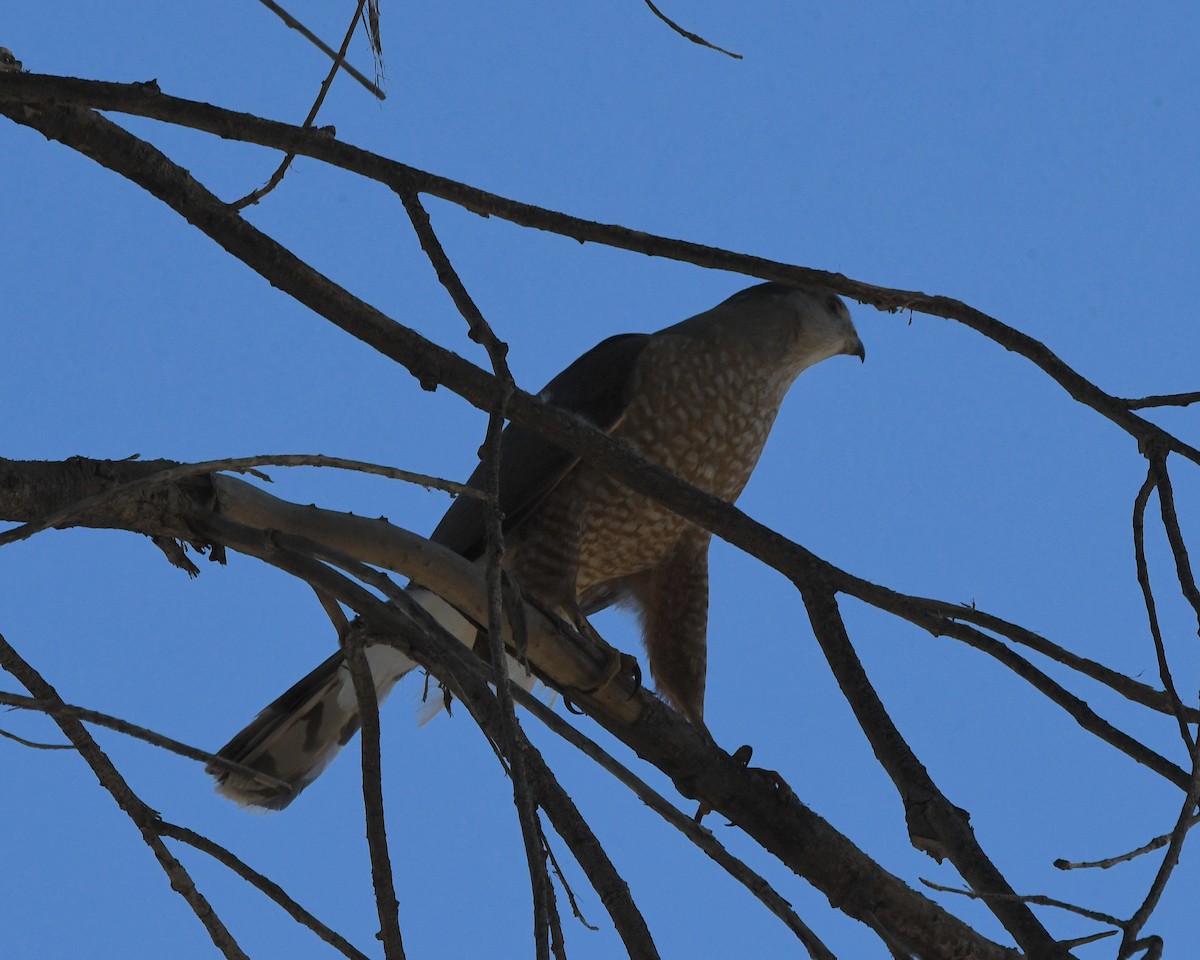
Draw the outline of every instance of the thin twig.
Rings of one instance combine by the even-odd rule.
[[[1008,898],[1034,905],[1048,906],[1064,910],[1095,921],[1108,924],[1118,928],[1124,928],[1124,921],[1112,915],[1093,910],[1043,895],[1025,895],[1011,894]],[[946,886],[924,878],[920,878],[922,884],[933,890],[963,896],[969,899],[984,900],[998,898],[1003,895],[991,894],[982,894],[975,890]]]
[[[1157,486],[1158,474],[1156,457],[1151,455],[1146,478],[1135,498],[1132,522],[1137,580],[1141,589],[1160,674],[1164,688],[1171,700],[1180,735],[1188,751],[1192,752],[1195,742],[1189,729],[1182,702],[1175,687],[1166,654],[1165,645],[1161,632],[1145,551],[1144,536],[1145,511],[1150,494]]]
[[[224,865],[261,892],[278,905],[294,919],[351,960],[370,960],[367,956],[352,945],[342,936],[321,922],[294,900],[276,883],[250,867],[229,850],[208,838],[189,829],[166,821],[159,821],[158,830],[161,835],[177,840],[205,853]]]
[[[186,901],[206,929],[213,942],[228,960],[249,960],[206,899],[199,891],[185,868],[171,853],[159,835],[159,817],[133,791],[106,755],[77,718],[64,714],[55,717],[56,722],[100,782],[138,829],[169,879],[171,887]],[[38,700],[63,704],[56,691],[0,634],[0,666],[18,680]]]
[[[398,905],[387,841],[381,774],[381,754],[378,704],[373,678],[363,650],[363,631],[354,624],[339,637],[353,684],[360,727],[362,762],[362,789],[372,880],[380,926],[380,937],[387,960],[404,960],[404,951],[398,913]]]
[[[273,0],[258,0],[265,6],[274,13],[289,27],[296,30],[330,58],[337,60],[338,54],[315,34]],[[342,68],[380,100],[384,100],[386,96],[377,84],[373,83],[351,65],[345,62]]]
[[[1184,790],[1189,782],[1189,773],[1101,717],[1085,702],[1002,642],[963,621],[978,623],[1106,685],[1129,699],[1176,717],[1176,708],[1167,694],[1139,683],[1095,662],[1077,656],[1030,631],[992,615],[948,602],[909,596],[872,583],[835,568],[827,567],[821,573],[837,590],[908,621],[935,636],[946,636],[960,641],[996,659],[1069,714],[1081,727]],[[1190,719],[1200,716],[1200,711],[1189,712]]]
[[[345,66],[345,59],[348,48],[361,17],[366,0],[360,0],[330,70],[320,87],[318,94],[301,127],[311,128],[339,70]],[[240,210],[252,204],[256,204],[279,185],[297,154],[289,151],[265,184],[231,205],[236,210]]]
[[[653,13],[657,17],[682,37],[694,43],[721,53],[738,60],[743,59],[742,55],[724,49],[685,29],[669,18],[650,0],[645,0],[646,4]]]
[[[1163,860],[1158,869],[1142,904],[1124,927],[1124,934],[1119,956],[1128,957],[1139,943],[1138,936],[1160,901],[1170,877],[1178,864],[1183,844],[1187,837],[1197,803],[1200,799],[1200,737],[1191,743],[1190,756],[1192,767],[1192,780],[1171,834]],[[1152,944],[1156,938],[1148,938]],[[1148,956],[1153,948],[1147,948]]]
[[[941,600],[908,595],[873,583],[843,571],[833,571],[830,579],[839,591],[906,620],[935,635],[946,634],[945,626],[959,622],[974,624],[1034,651],[1105,686],[1129,700],[1167,715],[1173,715],[1174,707],[1165,693],[1102,664],[1073,652],[1029,629],[972,606]],[[1193,709],[1188,712],[1189,722],[1200,722],[1200,710]]]
[[[1070,692],[1023,657],[997,640],[968,625],[950,621],[931,631],[960,641],[991,656],[1029,683],[1049,700],[1067,712],[1080,727],[1183,790],[1187,789],[1189,774],[1181,767],[1098,715],[1085,701]]]
[[[56,701],[48,701],[0,691],[0,704],[43,713],[56,718],[68,717],[107,728],[182,756],[208,765],[213,764],[270,786],[287,789],[289,785],[260,771],[194,747],[117,717],[97,711]]]
[[[1154,851],[1160,849],[1169,843],[1174,831],[1158,836],[1139,847],[1122,854],[1093,861],[1070,861],[1060,857],[1052,862],[1057,869],[1065,871],[1079,869],[1108,869],[1123,862],[1127,862]],[[1193,814],[1188,823],[1189,830],[1200,822],[1200,814]]]
[[[0,729],[0,736],[30,748],[42,750],[75,750],[74,746],[70,744],[58,744],[37,742],[29,740],[7,731]]]
[[[1200,401],[1200,391],[1174,394],[1156,395],[1133,399],[1119,399],[1130,410],[1167,406],[1187,406]]]
[[[542,838],[547,861],[567,896],[573,915],[583,927],[591,931],[598,932],[600,927],[592,925],[583,914],[573,890],[559,864],[544,830]]]

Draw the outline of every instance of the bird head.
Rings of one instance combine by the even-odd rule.
[[[764,283],[746,289],[732,296],[716,309],[744,336],[750,336],[758,343],[758,349],[768,352],[773,365],[789,367],[792,376],[821,361],[837,355],[854,355],[865,361],[865,349],[843,300],[835,294],[811,288],[775,283]]]

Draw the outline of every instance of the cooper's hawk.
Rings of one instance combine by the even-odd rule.
[[[838,296],[769,282],[742,291],[710,310],[653,334],[624,334],[603,341],[556,376],[541,393],[544,399],[591,422],[689,482],[731,502],[740,494],[757,462],[785,394],[801,371],[835,354],[866,355],[846,307]],[[632,606],[640,616],[650,667],[658,692],[697,725],[703,727],[710,534],[523,427],[511,423],[501,437],[500,502],[506,525],[505,564],[521,588],[571,620],[618,602]],[[323,663],[272,704],[219,752],[291,785],[286,792],[212,766],[220,792],[243,804],[280,809],[315,778],[358,728],[353,688],[340,652]],[[458,498],[430,538],[472,560],[484,553],[484,508],[477,499]],[[415,664],[391,647],[372,646],[366,652],[381,699]],[[439,598],[419,587],[411,587],[414,596],[463,642],[473,642],[478,628]],[[482,483],[481,467],[470,482]]]

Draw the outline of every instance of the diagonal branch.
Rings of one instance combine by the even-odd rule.
[[[190,875],[161,840],[158,815],[138,797],[78,719],[67,714],[54,717],[57,724],[125,814],[132,820],[168,877],[172,888],[187,902],[206,929],[213,942],[228,960],[249,960],[217,915],[212,906],[196,887]],[[57,704],[63,703],[56,690],[0,635],[0,666],[18,680],[37,699]]]
[[[301,126],[305,128],[311,128],[318,112],[323,104],[340,69],[347,69],[346,56],[348,49],[362,15],[366,0],[358,0],[357,6],[329,72],[320,87],[316,98]],[[295,154],[289,151],[265,184],[233,204],[236,210],[257,203],[278,186],[295,158]]]
[[[804,581],[797,583],[817,639],[839,685],[880,762],[895,785],[903,802],[912,843],[938,860],[948,857],[972,889],[979,892],[993,913],[1028,956],[1042,958],[1066,957],[1066,953],[1050,936],[1025,903],[1021,901],[977,843],[966,812],[948,802],[892,722],[872,686],[849,640],[833,592],[826,586]]]
[[[163,836],[177,840],[207,854],[227,867],[278,905],[296,921],[307,928],[350,960],[369,960],[366,956],[335,931],[323,924],[287,894],[280,886],[246,864],[230,851],[212,840],[185,827],[160,820],[157,831]]]
[[[1100,683],[1129,700],[1164,714],[1174,715],[1174,708],[1167,694],[1104,665],[1066,649],[1031,630],[975,607],[936,599],[906,595],[833,568],[828,579],[839,591],[908,621],[934,635],[951,635],[952,628],[966,623],[973,624],[1032,650],[1088,678]],[[1200,722],[1200,710],[1190,709],[1188,714],[1190,722]]]
[[[125,720],[101,712],[56,701],[47,701],[0,691],[0,704],[44,713],[53,717],[69,717],[107,728],[204,764],[213,764],[239,774],[268,784],[286,788],[287,784],[255,769],[191,746]]]
[[[668,17],[650,0],[644,1],[653,14],[675,32],[691,42],[724,54],[734,59],[743,59],[741,55],[730,51],[711,43],[693,32],[687,30]]]
[[[17,122],[43,130],[46,116],[29,116],[30,105],[69,104],[123,112],[184,125],[226,137],[308,156],[400,189],[433,195],[486,217],[494,216],[519,225],[548,231],[583,242],[594,242],[630,251],[781,282],[819,287],[889,311],[918,311],[961,323],[1038,366],[1074,399],[1105,416],[1143,444],[1156,444],[1200,465],[1200,451],[1160,427],[1132,413],[1128,402],[1109,394],[1078,373],[1041,342],[953,298],[873,285],[835,273],[802,267],[612,225],[601,224],[513,200],[432,174],[337,141],[328,134],[161,94],[155,85],[107,83],[41,74],[0,74],[0,112]],[[131,175],[112,163],[112,158],[85,152],[124,175]],[[520,396],[514,398],[514,413],[521,413]]]
[[[789,903],[771,887],[768,881],[730,853],[707,828],[681,812],[630,770],[616,760],[592,740],[563,719],[534,696],[513,684],[513,697],[551,730],[570,743],[625,785],[646,805],[679,831],[732,876],[741,883],[790,929],[805,946],[813,960],[834,960],[833,956],[812,930],[801,920]]]
[[[307,39],[327,56],[337,62],[339,58],[338,54],[306,26],[273,0],[258,0],[266,7],[277,16],[289,27],[294,29]],[[343,63],[342,68],[381,101],[387,97],[381,89],[348,63]]]

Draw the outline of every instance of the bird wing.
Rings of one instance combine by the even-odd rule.
[[[549,404],[581,417],[604,432],[611,432],[622,421],[630,402],[637,363],[651,336],[647,334],[624,334],[608,338],[581,356],[550,381],[539,396]],[[546,497],[579,461],[576,455],[559,447],[533,431],[512,422],[503,430],[500,446],[500,505],[506,531],[521,523]],[[459,497],[450,507],[429,538],[472,560],[482,555],[485,543],[485,503],[475,497]],[[467,482],[473,487],[485,487],[484,468],[480,463]]]

